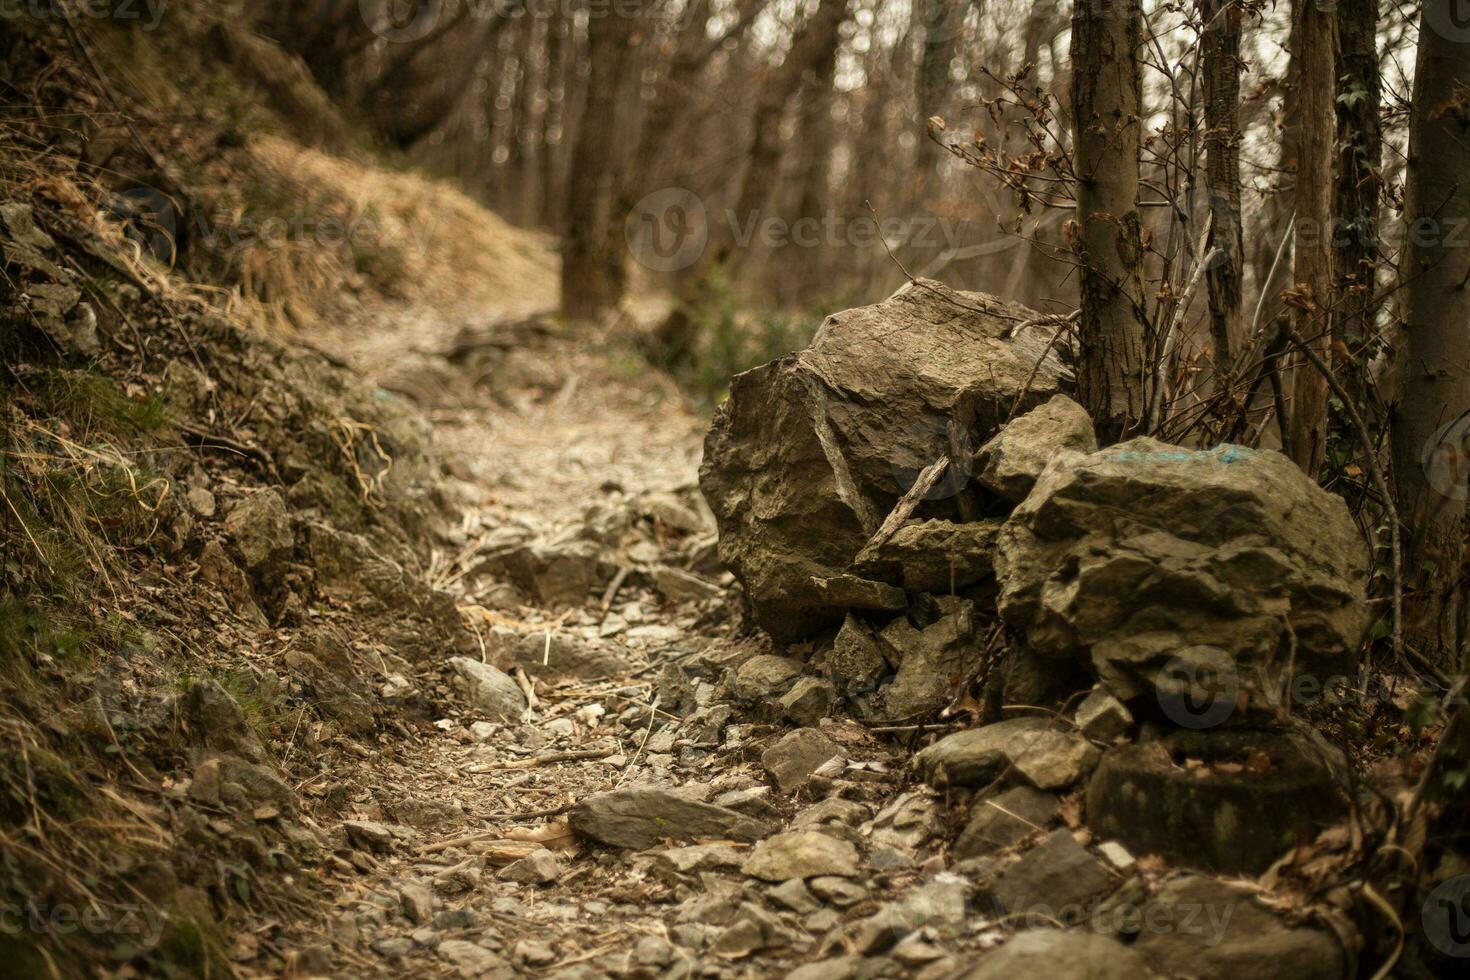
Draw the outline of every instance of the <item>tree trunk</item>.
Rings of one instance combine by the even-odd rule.
[[[1244,271],[1244,252],[1239,154],[1240,51],[1244,10],[1235,0],[1205,0],[1201,10],[1206,21],[1202,41],[1202,67],[1205,107],[1206,185],[1212,220],[1206,255],[1218,249],[1222,255],[1207,269],[1209,308],[1216,374],[1223,381],[1231,373],[1246,331],[1242,319],[1242,283]]]
[[[626,283],[624,229],[611,227],[614,200],[620,189],[617,142],[622,132],[620,102],[622,70],[627,62],[637,20],[618,15],[609,8],[593,12],[588,21],[588,60],[587,101],[579,127],[566,187],[567,213],[561,281],[561,308],[564,316],[573,320],[594,320],[616,307],[621,301]]]
[[[1333,207],[1337,222],[1333,243],[1334,283],[1338,304],[1333,313],[1333,341],[1356,356],[1374,332],[1375,271],[1379,257],[1378,232],[1381,187],[1382,136],[1379,117],[1381,93],[1380,66],[1376,45],[1379,14],[1378,0],[1339,0],[1338,25],[1341,58],[1336,102],[1338,165]],[[1345,388],[1355,395],[1365,389],[1357,363],[1343,363]]]
[[[1292,322],[1296,333],[1330,365],[1331,361],[1332,258],[1331,254],[1336,73],[1336,22],[1334,13],[1323,0],[1296,0],[1293,60],[1300,64],[1296,97],[1300,128],[1296,148],[1296,237],[1293,260]],[[1298,356],[1292,384],[1291,420],[1286,429],[1289,455],[1309,475],[1316,477],[1325,459],[1329,388],[1326,378]]]
[[[735,224],[743,228],[762,217],[761,210],[776,181],[782,151],[781,125],[786,108],[807,75],[835,51],[840,41],[840,28],[847,15],[848,0],[820,0],[818,8],[799,27],[782,63],[768,72],[758,90],[747,165],[741,180],[730,220],[712,222],[709,245],[700,263],[692,270],[679,303],[657,330],[655,340],[661,360],[674,364],[684,359],[693,346],[693,312],[706,296],[709,275],[716,269],[730,264],[738,243]]]
[[[1074,9],[1071,51],[1074,74],[1072,94],[1078,230],[1075,243],[1080,265],[1081,303],[1078,385],[1083,402],[1107,439],[1118,439],[1130,431],[1144,417],[1143,354],[1145,341],[1142,273],[1143,255],[1139,210],[1140,82],[1136,48],[1141,40],[1142,17],[1140,0],[1107,0],[1101,3],[1078,3]]]
[[[952,92],[951,67],[956,53],[967,6],[958,0],[923,0],[923,48],[918,80],[919,111],[918,116],[919,164],[916,176],[916,199],[922,208],[935,191],[934,179],[944,151],[926,136],[927,119],[943,113],[945,102]]]
[[[1405,572],[1412,599],[1409,642],[1434,661],[1453,671],[1458,650],[1463,650],[1463,568],[1465,553],[1467,478],[1470,450],[1470,290],[1467,286],[1470,251],[1466,238],[1470,224],[1470,105],[1470,45],[1434,30],[1434,23],[1448,23],[1455,0],[1426,0],[1423,10],[1413,92],[1405,215],[1408,226],[1407,256],[1403,266],[1405,303],[1400,348],[1401,388],[1391,427],[1400,516],[1409,533]]]

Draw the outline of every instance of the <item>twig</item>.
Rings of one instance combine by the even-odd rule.
[[[943,476],[952,463],[948,456],[944,456],[921,471],[912,487],[899,501],[855,559],[854,565],[860,564],[868,558],[897,532],[915,511],[918,505],[928,494]]]

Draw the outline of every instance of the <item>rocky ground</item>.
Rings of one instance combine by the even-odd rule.
[[[387,389],[408,393],[427,411],[464,508],[455,551],[433,562],[430,580],[451,591],[478,637],[482,655],[446,657],[451,669],[407,679],[447,707],[440,716],[355,745],[300,794],[335,803],[340,820],[314,823],[331,852],[314,874],[332,901],[325,920],[268,923],[233,935],[233,953],[245,973],[263,952],[260,936],[300,974],[793,977],[1212,976],[1342,976],[1352,959],[1353,929],[1342,909],[1309,903],[1309,888],[1282,872],[1272,893],[1248,877],[1230,881],[1179,870],[1086,828],[1080,786],[1104,749],[1134,727],[1126,707],[1100,698],[1077,720],[1034,711],[913,753],[936,736],[969,728],[973,713],[928,724],[842,717],[830,686],[747,627],[714,552],[715,524],[695,486],[704,424],[663,384],[621,374],[606,347],[561,335],[535,314],[537,296],[467,317],[427,314],[326,337],[322,345]]]

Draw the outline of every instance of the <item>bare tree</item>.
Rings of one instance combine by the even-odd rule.
[[[1239,118],[1242,26],[1245,10],[1238,0],[1203,0],[1200,13],[1204,20],[1201,39],[1201,68],[1205,105],[1206,184],[1211,218],[1206,254],[1219,254],[1207,270],[1210,321],[1217,375],[1223,379],[1231,373],[1244,336],[1242,317],[1242,286],[1245,256],[1239,154],[1240,137]]]
[[[1333,10],[1315,0],[1295,0],[1292,60],[1298,64],[1295,117],[1299,126],[1296,142],[1296,228],[1293,269],[1294,286],[1289,295],[1294,330],[1328,363],[1332,357],[1330,315],[1332,260],[1331,256],[1336,76],[1336,22]],[[1326,455],[1329,386],[1326,378],[1303,361],[1294,371],[1290,422],[1283,430],[1289,455],[1310,475],[1318,474]]]
[[[1114,439],[1129,431],[1144,417],[1144,324],[1143,275],[1144,253],[1139,208],[1139,151],[1141,132],[1141,91],[1137,50],[1141,41],[1142,17],[1140,0],[1100,0],[1075,4],[1071,48],[1074,75],[1072,89],[1077,210],[1075,244],[1081,268],[1081,306],[1078,381],[1081,398],[1102,431]]]
[[[1375,332],[1373,319],[1376,306],[1375,278],[1379,257],[1379,218],[1382,177],[1381,83],[1377,39],[1379,20],[1379,0],[1340,0],[1338,11],[1340,63],[1336,100],[1338,160],[1333,209],[1338,225],[1333,241],[1334,291],[1338,301],[1333,311],[1332,332],[1335,350],[1368,360],[1363,351]],[[1354,363],[1348,362],[1343,380],[1350,392],[1361,393],[1365,388]]]
[[[613,219],[614,204],[621,187],[616,143],[625,132],[620,85],[638,20],[611,7],[592,11],[588,19],[588,95],[566,184],[567,226],[564,238],[561,284],[561,310],[570,319],[593,319],[618,306],[626,286],[625,245],[622,229]]]
[[[1465,558],[1467,430],[1470,424],[1470,290],[1468,282],[1470,211],[1470,45],[1450,31],[1453,0],[1425,0],[1414,80],[1406,197],[1408,248],[1403,268],[1405,297],[1399,362],[1401,388],[1391,424],[1399,509],[1409,533],[1405,573],[1412,590],[1409,640],[1437,663],[1456,670],[1456,653],[1465,649],[1464,562]]]

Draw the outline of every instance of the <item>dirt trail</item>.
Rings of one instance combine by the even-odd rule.
[[[462,337],[536,312],[535,296],[517,305],[465,315],[396,315],[373,328],[346,330],[316,342],[386,389],[416,391],[435,427],[434,440],[463,497],[465,552],[436,561],[430,573],[459,593],[463,604],[490,608],[487,624],[527,636],[580,639],[617,650],[625,665],[618,676],[545,678],[537,682],[535,714],[523,724],[472,728],[480,716],[469,710],[363,748],[356,771],[334,773],[336,785],[303,790],[347,797],[344,810],[367,823],[323,830],[347,836],[352,859],[336,858],[322,881],[334,894],[330,918],[292,929],[299,970],[308,973],[326,964],[328,946],[337,971],[354,975],[469,976],[780,976],[816,951],[823,935],[873,892],[894,891],[917,879],[914,873],[844,889],[837,906],[817,900],[799,914],[766,898],[768,887],[717,861],[680,875],[635,852],[577,845],[562,815],[578,799],[616,787],[657,783],[698,799],[767,783],[750,750],[780,733],[771,727],[731,726],[721,746],[691,744],[678,716],[654,704],[659,666],[693,656],[717,662],[741,651],[720,601],[673,603],[630,581],[605,615],[596,602],[570,610],[507,606],[502,595],[465,572],[486,543],[519,526],[547,539],[574,532],[591,508],[659,492],[693,492],[704,425],[666,381],[629,367],[614,348],[531,330],[475,386],[475,357],[459,358],[448,377],[441,353]],[[531,846],[516,839],[544,842],[558,857],[554,883],[503,881],[500,867]],[[849,787],[853,818],[871,816],[895,790],[878,761],[870,784]],[[855,725],[832,730],[851,745],[851,755],[897,763]],[[812,801],[809,791],[800,798],[770,796],[782,820]]]

